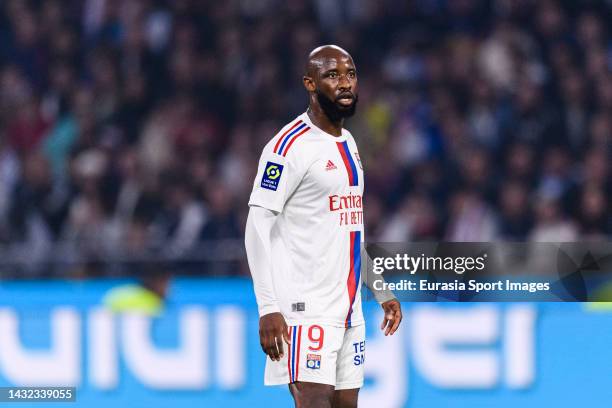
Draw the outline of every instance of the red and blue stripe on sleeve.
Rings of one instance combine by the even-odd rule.
[[[287,130],[280,136],[274,148],[274,152],[284,157],[285,157],[294,142],[302,135],[307,132],[311,128],[301,120],[298,120]]]

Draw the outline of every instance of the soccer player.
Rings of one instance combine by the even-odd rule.
[[[344,119],[354,115],[358,98],[357,72],[352,57],[340,47],[328,45],[314,49],[309,55],[303,83],[309,95],[308,110],[290,122],[275,135],[264,148],[250,199],[245,241],[260,317],[260,344],[267,355],[264,384],[269,385],[288,384],[297,407],[321,407],[348,408],[357,406],[358,392],[363,383],[363,366],[365,350],[365,329],[360,297],[361,277],[360,243],[364,240],[363,203],[364,175],[354,137],[343,127]],[[381,327],[387,336],[396,332],[402,317],[400,305],[391,293],[375,294],[385,313]]]

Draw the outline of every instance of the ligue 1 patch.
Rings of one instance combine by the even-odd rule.
[[[320,369],[321,365],[321,356],[316,354],[307,354],[306,367],[310,369]]]
[[[261,187],[267,189],[271,190],[276,191],[279,183],[282,172],[284,166],[280,164],[275,163],[268,161],[265,168],[261,183]]]

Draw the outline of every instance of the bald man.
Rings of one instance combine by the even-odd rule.
[[[337,408],[357,407],[358,391],[363,384],[363,366],[365,359],[365,328],[361,305],[361,257],[360,246],[364,239],[363,210],[364,174],[354,137],[343,127],[345,119],[355,114],[358,98],[358,84],[356,67],[351,56],[339,46],[327,45],[315,49],[308,56],[303,84],[309,95],[308,109],[281,129],[264,148],[250,198],[245,243],[260,316],[260,345],[267,356],[264,380],[265,385],[288,384],[296,407]],[[381,329],[390,336],[397,330],[402,318],[400,304],[391,293],[375,292],[376,296],[385,313]]]

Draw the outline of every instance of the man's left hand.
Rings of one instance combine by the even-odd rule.
[[[393,335],[398,328],[402,319],[402,314],[400,302],[395,299],[385,302],[381,305],[384,311],[384,317],[383,321],[381,325],[381,330],[385,330],[385,336],[389,335]]]

